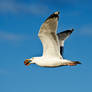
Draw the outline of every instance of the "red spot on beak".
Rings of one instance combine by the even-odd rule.
[[[24,62],[25,65],[27,66],[31,64],[29,60],[26,59]]]

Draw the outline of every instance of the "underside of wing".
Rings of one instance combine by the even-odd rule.
[[[58,24],[59,12],[56,12],[54,13],[48,17],[44,23],[43,23],[41,27],[38,35],[43,45],[43,56],[48,57],[60,57],[60,47],[58,38],[56,34],[57,26]]]
[[[71,34],[74,30],[73,28],[72,30],[68,30],[61,32],[57,34],[59,40],[60,46],[60,53],[63,57],[64,47],[64,42]]]

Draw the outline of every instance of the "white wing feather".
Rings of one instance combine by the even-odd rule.
[[[60,58],[61,57],[60,52],[60,47],[58,38],[56,34],[58,22],[58,19],[59,15],[58,17],[59,12],[56,12],[49,17],[47,19],[42,25],[41,27],[38,35],[43,45],[43,56],[48,57],[59,57]]]

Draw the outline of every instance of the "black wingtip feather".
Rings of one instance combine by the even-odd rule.
[[[65,33],[66,32],[71,33],[75,30],[73,28],[70,30],[62,31]]]
[[[73,32],[74,31],[73,27],[71,31]]]
[[[60,12],[58,11],[56,12],[55,12],[49,16],[46,20],[50,19],[51,18],[58,18],[59,20],[59,16]]]
[[[82,63],[78,61],[73,61],[77,64],[82,64]]]

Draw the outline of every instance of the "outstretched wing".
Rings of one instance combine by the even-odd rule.
[[[48,17],[44,23],[43,23],[41,27],[38,35],[43,45],[43,56],[48,57],[61,57],[60,52],[60,47],[58,38],[56,33],[57,29],[58,22],[59,16],[59,12],[56,12],[54,13]]]
[[[63,57],[64,44],[64,41],[69,37],[74,30],[73,28],[72,30],[68,30],[61,32],[57,34],[59,40],[60,46],[60,53]]]

